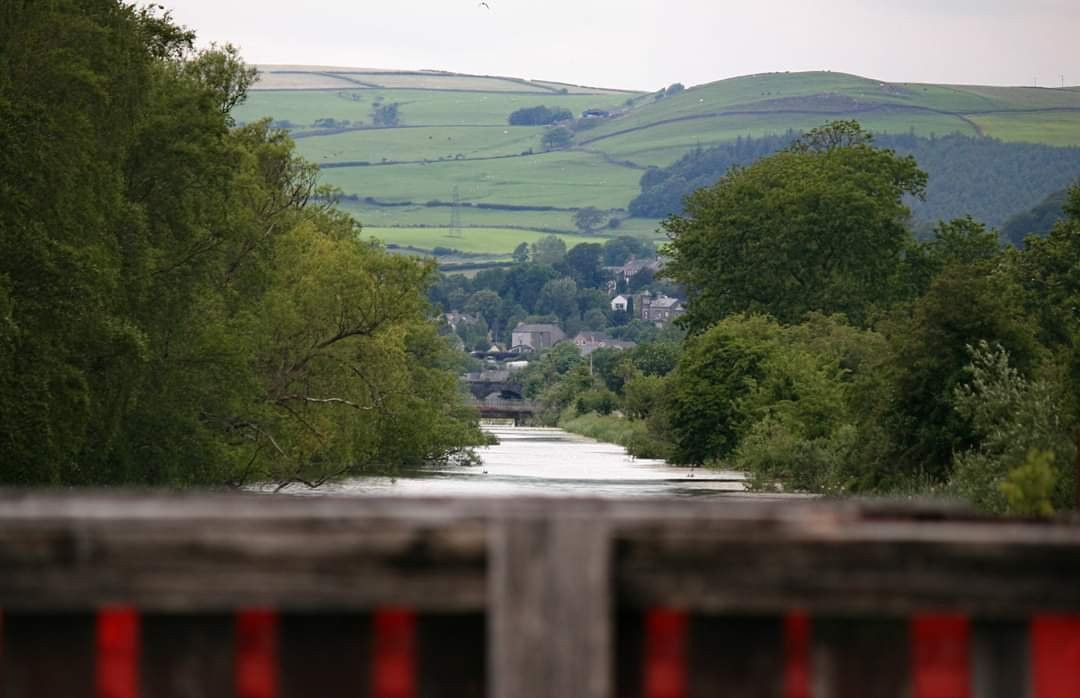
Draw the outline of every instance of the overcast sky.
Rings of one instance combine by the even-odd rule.
[[[1067,84],[1080,85],[1080,0],[609,0],[485,0],[491,9],[471,0],[160,0],[172,10],[177,21],[196,30],[202,40],[238,44],[249,63],[321,64],[377,68],[432,69],[544,79],[602,86],[653,89],[678,81],[691,85],[750,73],[828,69],[897,82],[905,81],[1015,85],[1059,86],[1062,74]]]

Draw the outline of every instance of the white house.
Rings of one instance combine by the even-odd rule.
[[[629,299],[621,294],[611,300],[611,309],[614,311],[619,311],[626,312],[628,308]]]

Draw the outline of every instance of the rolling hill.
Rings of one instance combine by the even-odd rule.
[[[649,168],[670,166],[690,151],[736,140],[809,129],[835,119],[855,119],[874,132],[932,137],[954,134],[1057,146],[1080,146],[1080,88],[996,87],[890,83],[839,73],[776,73],[733,78],[690,88],[644,93],[498,76],[463,75],[438,71],[400,71],[322,66],[260,66],[260,81],[235,115],[240,122],[268,116],[292,132],[301,154],[323,166],[324,180],[345,192],[343,205],[383,240],[422,250],[448,246],[473,255],[505,256],[519,243],[544,232],[577,233],[571,221],[574,210],[591,205],[611,212],[620,225],[601,234],[655,235],[657,219],[627,217],[626,206],[640,191],[639,180]],[[545,152],[542,139],[548,126],[508,126],[510,112],[539,104],[567,109],[577,116],[591,109],[600,116],[572,121],[573,141],[568,148]],[[1050,192],[1026,191],[1015,210],[1027,210]],[[460,234],[448,230],[457,197]],[[394,116],[387,122],[385,107],[392,105]]]

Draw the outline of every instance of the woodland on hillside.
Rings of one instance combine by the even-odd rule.
[[[909,197],[906,201],[912,212],[917,232],[922,236],[928,236],[936,222],[969,215],[991,227],[1001,228],[1010,217],[1034,208],[1051,192],[1063,191],[1068,184],[1080,176],[1080,148],[1063,148],[1031,143],[1008,143],[990,138],[978,138],[956,134],[932,138],[910,135],[875,134],[874,141],[880,147],[892,149],[902,155],[911,155],[928,175],[925,198]],[[781,135],[738,139],[731,143],[691,151],[669,167],[649,169],[641,178],[641,193],[629,203],[628,209],[633,216],[660,217],[681,213],[684,199],[696,189],[713,185],[733,167],[750,165],[762,157],[781,150],[797,139],[799,134],[791,132]]]

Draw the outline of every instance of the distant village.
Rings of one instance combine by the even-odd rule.
[[[508,342],[493,341],[487,350],[470,352],[475,356],[496,359],[514,358],[527,360],[529,355],[538,354],[561,342],[572,341],[584,357],[599,348],[628,349],[638,345],[634,341],[614,338],[602,331],[580,331],[570,338],[558,324],[549,322],[523,322],[514,326]],[[635,293],[619,293],[610,299],[609,305],[612,313],[624,314],[627,319],[639,320],[664,329],[685,312],[683,300],[661,293],[654,294],[648,290]],[[654,273],[663,266],[658,259],[632,259],[623,265],[603,268],[611,277],[607,284],[608,294],[615,294],[617,289],[627,287],[631,279],[643,271]],[[455,329],[461,324],[482,325],[483,319],[477,313],[448,312],[443,314],[443,320],[450,327]],[[526,362],[514,362],[524,366]]]

